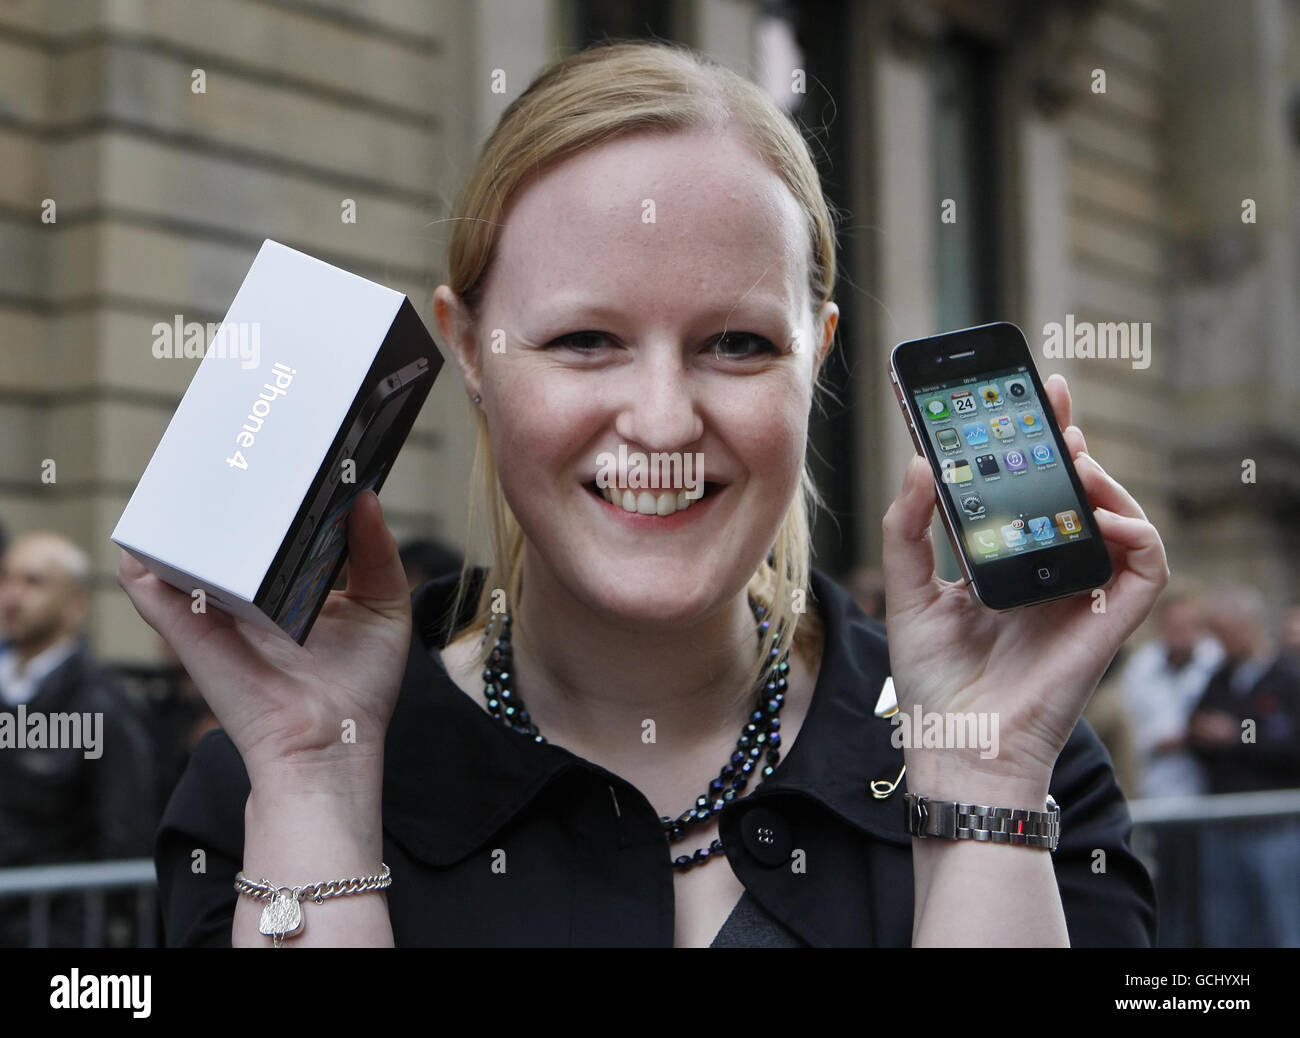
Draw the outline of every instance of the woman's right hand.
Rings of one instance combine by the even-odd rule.
[[[375,776],[381,768],[385,736],[401,684],[410,644],[411,623],[410,596],[395,539],[385,524],[377,495],[366,489],[355,501],[348,517],[348,590],[330,592],[304,646],[212,607],[203,612],[191,611],[192,597],[157,578],[126,551],[122,552],[117,579],[142,617],[169,644],[240,753],[254,787],[260,778],[277,781],[289,774],[304,792],[331,792],[330,784],[353,788],[357,775]]]

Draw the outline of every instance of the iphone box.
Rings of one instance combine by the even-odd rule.
[[[380,489],[444,361],[439,350],[406,296],[268,239],[258,253],[110,538],[167,583],[191,595],[191,609],[213,607],[303,643],[346,559],[346,517],[356,495],[367,488]],[[155,324],[155,356],[171,328]]]

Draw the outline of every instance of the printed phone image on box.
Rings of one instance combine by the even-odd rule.
[[[442,366],[441,354],[407,296],[267,239],[258,252],[213,342],[253,329],[259,352],[254,366],[209,347],[111,537],[166,582],[192,595],[201,589],[208,604],[303,644],[346,559],[347,516],[357,495],[366,489],[380,490]]]

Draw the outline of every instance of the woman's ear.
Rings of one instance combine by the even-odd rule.
[[[448,285],[443,284],[436,289],[433,296],[433,312],[443,341],[451,351],[461,370],[467,392],[472,397],[479,396],[481,392],[478,362],[478,347],[473,320],[465,304]]]
[[[815,383],[821,367],[829,353],[834,341],[834,335],[837,327],[839,310],[835,303],[828,301],[822,307],[818,315],[817,328],[818,339],[814,362],[813,378]]]

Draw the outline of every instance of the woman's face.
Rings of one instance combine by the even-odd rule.
[[[815,326],[808,293],[808,244],[802,211],[786,187],[737,137],[679,133],[625,136],[557,163],[519,188],[509,207],[484,293],[476,347],[457,346],[470,394],[481,394],[501,487],[528,540],[527,579],[567,591],[596,611],[670,629],[705,616],[741,590],[771,546],[799,484],[815,370],[832,336],[837,310],[829,303]],[[636,479],[675,489],[633,488]]]

